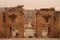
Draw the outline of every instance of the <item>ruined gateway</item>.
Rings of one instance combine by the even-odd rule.
[[[30,23],[33,25],[32,28],[34,25],[34,29],[35,31],[34,36],[37,38],[43,38],[41,37],[46,38],[44,37],[53,38],[59,38],[60,36],[60,11],[57,11],[53,8],[43,8],[41,9],[35,10],[35,14],[34,12],[35,15],[33,21],[35,22],[33,23],[34,22]],[[5,8],[5,11],[1,12],[0,13],[0,38],[24,38],[24,29],[25,31],[24,26],[25,22],[24,11],[23,6],[19,6],[15,7]],[[28,37],[31,38],[32,38],[32,36]]]
[[[20,38],[23,37],[23,35],[24,33],[23,32],[24,32],[24,14],[23,14],[23,9],[22,8],[24,6],[10,7],[10,8],[5,8],[5,11],[1,13],[0,21],[1,20],[0,22],[2,22],[0,23],[1,26],[0,26],[1,27],[1,30],[0,31],[2,32],[0,33],[0,37],[3,37],[3,38],[10,38],[10,37],[15,37],[15,35],[16,35],[16,37],[18,37]],[[16,34],[15,33],[16,33]]]

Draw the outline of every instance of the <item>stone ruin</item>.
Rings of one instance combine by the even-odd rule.
[[[46,38],[47,36],[48,38],[59,38],[60,37],[60,11],[56,11],[54,8],[42,8],[42,9],[35,10],[34,14],[35,14],[34,18],[32,19],[33,21],[31,22],[31,24],[33,28],[32,29],[34,28],[35,32],[33,36],[35,36],[35,38]],[[5,8],[5,11],[2,12],[0,12],[0,38],[24,38],[24,31],[26,30],[24,29],[24,22],[26,21],[24,19],[26,18],[24,17],[24,9],[23,9],[23,6],[17,6],[17,7],[9,7],[9,8]],[[29,36],[29,38],[32,38],[32,36]],[[34,26],[34,27],[33,26]],[[30,27],[31,28],[31,27]]]

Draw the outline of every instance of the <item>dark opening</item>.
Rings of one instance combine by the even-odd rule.
[[[45,19],[47,23],[48,21],[48,16],[45,16]]]
[[[37,39],[37,33],[34,33],[34,35]]]
[[[31,36],[29,36],[29,38],[34,38]]]
[[[10,27],[10,35],[12,38],[12,27]]]
[[[16,37],[18,38],[18,33],[16,33]]]
[[[6,17],[4,13],[3,14],[3,22],[6,22]]]

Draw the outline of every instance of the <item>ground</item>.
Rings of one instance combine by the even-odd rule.
[[[9,39],[0,39],[1,40],[60,40],[60,39],[54,38],[13,38]]]

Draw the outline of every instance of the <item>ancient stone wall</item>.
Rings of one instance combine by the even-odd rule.
[[[3,15],[1,11],[0,13],[0,38],[3,37],[3,32],[4,34],[3,29]]]
[[[54,35],[54,23],[53,25],[54,21],[54,14],[55,10],[53,9],[41,9],[37,11],[36,18],[36,27],[37,37],[43,37],[43,35],[45,35],[49,37],[54,37],[53,33]],[[43,32],[47,33],[45,34],[43,34]],[[45,31],[46,31],[47,32],[45,32]]]
[[[17,37],[21,38],[22,37],[23,39],[24,35],[24,15],[23,11],[22,6],[19,6],[15,7],[6,8],[6,10],[2,13],[4,18],[3,19],[3,27],[4,31],[3,32],[5,33],[5,37],[8,38],[13,37]]]
[[[31,20],[32,21],[30,21],[32,25],[33,28],[31,29],[35,30],[35,32],[34,36],[38,37],[36,38],[45,37],[50,37],[51,38],[58,37],[56,38],[60,37],[60,12],[57,11],[56,13],[55,9],[50,8],[52,9],[48,8],[42,8],[44,9],[40,9],[32,12],[31,15],[28,14],[29,17],[30,15]],[[11,37],[16,38],[23,38],[24,36],[24,30],[25,32],[24,27],[24,17],[25,19],[22,6],[16,6],[18,7],[13,7],[5,8],[5,11],[1,12],[0,13],[0,38],[13,38]],[[27,18],[27,20],[30,20],[28,18]],[[33,14],[32,15],[32,13],[33,13]],[[34,15],[34,13],[35,13],[35,14]],[[31,17],[32,17],[33,18],[31,18]],[[28,21],[27,21],[27,22],[28,22]]]
[[[60,11],[56,11],[54,15],[55,15],[54,18],[55,24],[54,22],[55,26],[55,37],[59,38],[58,37],[60,38]]]

